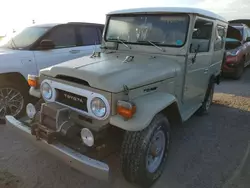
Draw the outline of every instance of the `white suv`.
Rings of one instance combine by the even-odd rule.
[[[5,115],[9,114],[18,118],[23,114],[24,108],[29,99],[27,79],[28,74],[33,74],[37,75],[41,69],[66,61],[91,54],[95,48],[99,48],[101,43],[102,33],[104,25],[93,23],[85,23],[69,22],[71,23],[55,24],[51,24],[35,25],[24,29],[13,37],[11,38],[4,38],[0,44],[0,121],[4,120]]]

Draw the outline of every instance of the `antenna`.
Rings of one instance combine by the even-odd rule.
[[[100,52],[96,52],[96,40],[95,42],[93,54],[89,57],[91,58],[96,57],[100,57]]]
[[[95,40],[94,52],[95,54],[96,52],[96,42]]]

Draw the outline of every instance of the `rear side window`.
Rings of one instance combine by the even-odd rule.
[[[92,26],[80,26],[79,31],[80,36],[83,46],[93,45],[97,44],[96,45],[100,44],[100,36],[99,38],[98,33],[99,33],[96,27]]]
[[[76,39],[75,30],[73,26],[61,26],[52,30],[52,32],[45,38],[52,40],[55,44],[55,48],[64,48],[76,46]]]
[[[250,28],[247,28],[247,37],[250,37]]]

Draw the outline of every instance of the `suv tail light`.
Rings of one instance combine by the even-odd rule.
[[[226,63],[232,63],[237,62],[237,56],[227,56],[226,59]]]

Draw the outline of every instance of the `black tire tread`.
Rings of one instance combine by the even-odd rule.
[[[28,85],[19,84],[19,82],[14,83],[12,82],[5,81],[2,83],[0,83],[0,88],[5,87],[12,87],[20,91],[24,98],[24,107],[22,111],[15,117],[18,118],[22,117],[25,113],[25,108],[28,101],[29,96],[28,89]],[[1,123],[5,121],[6,120],[2,120],[2,118],[0,121]]]
[[[146,177],[142,176],[144,168],[143,167],[141,168],[140,160],[143,156],[141,155],[144,155],[147,148],[147,141],[149,138],[144,139],[147,135],[147,133],[155,128],[155,124],[163,118],[166,120],[168,119],[162,114],[157,114],[153,119],[151,123],[149,126],[141,131],[137,131],[133,132],[132,131],[128,132],[125,133],[124,138],[121,149],[120,157],[121,165],[121,169],[126,180],[132,183],[135,183],[140,185],[144,185],[143,187],[150,185],[150,181],[148,182]],[[167,122],[168,127],[169,125],[168,120]],[[170,131],[169,127],[168,128]]]
[[[207,113],[207,111],[205,109],[205,104],[207,99],[208,99],[210,92],[210,91],[212,88],[214,93],[215,82],[213,77],[211,77],[211,78],[208,85],[204,100],[201,107],[197,110],[196,115],[201,116]]]

